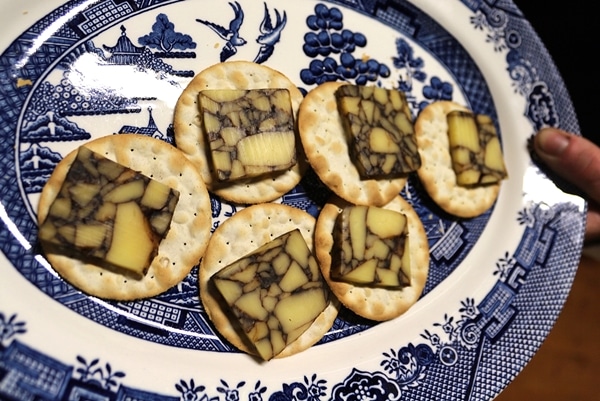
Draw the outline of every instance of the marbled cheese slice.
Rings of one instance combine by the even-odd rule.
[[[248,90],[226,89],[202,90],[199,94],[200,109],[205,132],[208,138],[211,158],[217,178],[221,181],[227,181],[258,176],[269,172],[286,170],[296,164],[296,141],[294,127],[294,117],[288,89],[258,89]]]
[[[464,186],[473,186],[497,183],[506,178],[507,174],[499,138],[492,120],[489,116],[470,112],[457,110],[447,114],[449,143],[453,169],[456,175],[457,184]]]
[[[411,113],[403,92],[373,86],[341,85],[335,93],[337,99],[340,115],[349,140],[350,153],[360,175],[364,178],[372,178],[393,177],[415,171],[420,167],[420,159],[415,138]]]
[[[328,305],[328,292],[316,261],[299,230],[295,229],[278,237],[262,246],[255,251],[215,273],[211,279],[247,337],[264,360],[270,360],[307,330]]]
[[[47,217],[39,229],[40,240],[63,251],[82,259],[95,262],[102,266],[139,279],[143,276],[157,252],[159,243],[168,232],[174,210],[179,198],[178,191],[102,156],[82,146],[78,150],[77,155],[66,176],[59,193],[50,206]]]
[[[336,220],[334,235],[334,245],[332,253],[332,264],[330,272],[332,279],[360,285],[395,288],[399,288],[410,285],[410,254],[408,250],[408,228],[406,216],[400,212],[371,206],[353,206],[346,206]]]

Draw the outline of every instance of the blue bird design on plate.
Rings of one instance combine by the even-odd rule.
[[[248,42],[240,36],[239,31],[244,19],[244,13],[238,2],[228,3],[234,11],[234,17],[231,21],[228,29],[222,26],[212,22],[200,19],[196,19],[196,21],[210,28],[226,42],[224,47],[220,55],[220,60],[222,63],[238,52],[236,47],[245,45]]]
[[[284,11],[282,16],[276,8],[275,10],[276,18],[276,22],[274,26],[273,25],[267,4],[264,2],[264,17],[259,29],[261,33],[256,40],[261,46],[257,55],[253,61],[257,63],[261,63],[265,61],[273,54],[275,45],[280,39],[281,33],[285,26],[287,21],[287,17],[285,11]]]

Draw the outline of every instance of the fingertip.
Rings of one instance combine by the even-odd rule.
[[[557,157],[562,155],[568,147],[571,139],[571,134],[556,128],[542,128],[536,135],[534,139],[534,145],[537,153],[542,156],[544,155],[552,157]]]
[[[591,199],[600,202],[600,148],[584,137],[555,128],[546,128],[539,131],[533,139],[533,155],[538,163],[560,187],[570,192],[583,192]],[[575,191],[573,187],[580,189]]]

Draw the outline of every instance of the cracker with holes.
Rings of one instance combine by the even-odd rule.
[[[358,284],[335,278],[333,273],[341,259],[336,255],[340,246],[336,233],[336,225],[345,208],[355,206],[337,197],[332,198],[323,208],[317,220],[315,235],[315,252],[324,276],[331,290],[340,301],[344,305],[358,315],[371,320],[380,321],[390,320],[406,312],[420,297],[424,288],[429,270],[429,251],[428,240],[422,223],[418,215],[408,202],[398,195],[382,208],[388,211],[393,211],[405,215],[408,235],[409,266],[403,268],[408,274],[408,281],[400,285],[386,286],[366,284]]]
[[[338,82],[328,82],[320,85],[311,90],[306,96],[300,107],[298,118],[298,130],[306,156],[310,164],[324,184],[332,190],[335,194],[351,203],[363,205],[384,205],[392,199],[401,191],[407,180],[405,175],[396,178],[374,179],[363,179],[350,156],[347,138],[338,108],[335,94],[337,89],[345,83]]]
[[[103,137],[86,143],[70,153],[59,163],[42,191],[38,206],[39,239],[47,259],[60,276],[85,293],[105,299],[120,300],[133,300],[157,295],[180,283],[200,260],[207,246],[212,222],[209,193],[196,168],[179,150],[163,141],[142,135],[121,134]]]
[[[245,61],[230,61],[211,66],[197,74],[180,95],[175,108],[174,127],[176,144],[198,168],[210,191],[229,201],[244,204],[252,204],[272,201],[282,196],[298,184],[306,168],[301,145],[295,134],[295,120],[303,95],[290,79],[278,71],[263,65]],[[261,117],[262,123],[249,123],[249,127],[269,127],[264,130],[276,131],[276,136],[270,132],[249,136],[232,127],[221,130],[214,127],[235,121],[249,119],[249,115],[255,116],[257,107],[250,113],[239,113],[238,109],[248,109],[239,104],[263,105],[270,102],[272,107],[265,107],[270,110],[281,110],[274,119],[272,115]],[[272,121],[289,114],[291,118],[273,127]],[[289,98],[289,111],[279,99],[282,96]],[[235,116],[228,115],[226,110],[236,109]],[[275,151],[265,151],[270,145]],[[243,160],[236,156],[245,155]]]
[[[214,231],[199,270],[200,295],[205,310],[218,331],[236,348],[265,360],[290,356],[308,348],[317,343],[332,326],[338,313],[339,303],[330,293],[322,279],[318,266],[312,256],[315,219],[309,214],[299,209],[278,203],[256,204],[241,210],[225,221]]]
[[[470,112],[467,108],[454,102],[448,101],[439,101],[432,103],[421,111],[415,122],[415,131],[421,159],[421,166],[417,171],[418,176],[424,188],[434,202],[446,212],[459,217],[468,218],[475,217],[487,211],[494,203],[498,196],[500,188],[500,182],[495,182],[483,185],[471,186],[458,185],[457,176],[453,167],[453,162],[450,151],[447,115],[454,111]]]

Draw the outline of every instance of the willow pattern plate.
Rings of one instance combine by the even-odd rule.
[[[582,199],[559,191],[532,162],[527,149],[528,138],[541,126],[552,125],[578,132],[577,122],[563,83],[543,45],[512,1],[436,0],[255,1],[89,0],[65,2],[3,2],[0,97],[2,140],[0,144],[0,241],[3,253],[0,268],[0,398],[19,400],[380,400],[487,400],[498,394],[528,362],[550,330],[566,298],[577,267],[582,246],[586,204]],[[327,80],[384,85],[403,89],[415,114],[432,101],[449,98],[495,118],[501,136],[510,177],[504,184],[495,207],[479,218],[464,220],[442,214],[425,196],[416,178],[411,178],[401,194],[412,203],[422,219],[429,238],[431,260],[430,273],[423,296],[408,313],[392,321],[375,325],[344,310],[319,344],[296,356],[261,364],[231,348],[213,329],[199,302],[196,270],[178,285],[156,298],[133,302],[108,302],[86,296],[58,278],[39,251],[36,242],[35,212],[39,193],[54,166],[69,150],[94,137],[125,132],[153,136],[172,143],[172,111],[181,89],[202,68],[225,60],[249,60],[272,66],[289,76],[304,92]],[[310,171],[298,186],[277,201],[317,214],[328,192]],[[211,211],[215,228],[240,208],[214,198]]]

